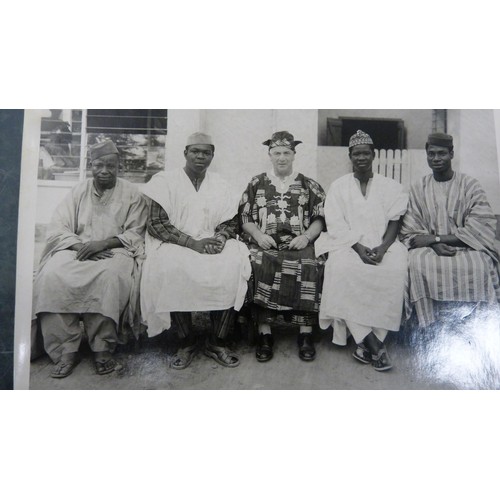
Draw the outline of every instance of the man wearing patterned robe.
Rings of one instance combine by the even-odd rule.
[[[313,361],[316,353],[312,340],[312,326],[316,324],[321,293],[321,280],[324,258],[315,259],[313,242],[324,228],[323,206],[325,195],[321,186],[313,180],[294,170],[295,148],[302,141],[295,141],[291,133],[284,131],[274,133],[271,139],[263,143],[267,146],[273,167],[267,172],[254,177],[243,194],[239,208],[240,224],[247,240],[251,256],[253,276],[250,294],[254,316],[258,325],[259,337],[256,355],[259,362],[269,361],[273,355],[273,341],[270,324],[277,321],[284,321],[299,326],[299,357],[305,361]]]
[[[499,257],[494,245],[496,221],[484,192],[477,180],[467,175],[453,171],[451,162],[454,154],[452,136],[445,134],[431,134],[426,144],[427,160],[432,172],[414,185],[411,190],[409,208],[403,222],[401,234],[409,249],[409,284],[406,296],[406,307],[408,319],[415,307],[419,325],[426,328],[440,319],[440,312],[459,305],[468,309],[463,315],[473,310],[479,304],[497,309],[500,300]]]

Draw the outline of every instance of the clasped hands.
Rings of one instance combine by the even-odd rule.
[[[357,243],[351,247],[357,252],[362,261],[366,264],[372,265],[376,265],[382,262],[384,256],[387,251],[387,248],[381,245],[372,249],[369,248],[359,243]]]
[[[435,240],[435,236],[433,235],[421,234],[423,235],[417,235],[412,237],[409,242],[410,249],[422,248],[426,247],[430,247],[434,250],[437,255],[442,256],[454,256],[457,252],[456,248],[447,244],[441,242],[436,244]]]
[[[258,234],[254,237],[256,241],[260,248],[264,250],[268,250],[272,248],[278,249],[276,241],[269,235],[262,233]],[[294,238],[289,242],[288,247],[289,250],[301,250],[307,247],[309,243],[309,239],[303,234]]]
[[[199,253],[212,255],[221,253],[225,247],[226,239],[223,235],[218,235],[214,237],[205,238],[198,240],[192,239],[189,246],[193,250]]]
[[[91,241],[86,243],[79,243],[72,246],[71,249],[76,251],[76,259],[80,261],[90,260],[95,261],[113,257],[113,252],[109,249],[107,249],[107,241]]]

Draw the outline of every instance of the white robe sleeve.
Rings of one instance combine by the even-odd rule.
[[[315,252],[317,257],[325,253],[344,247],[351,247],[361,239],[362,234],[357,230],[352,229],[347,220],[346,207],[342,196],[342,192],[347,187],[343,177],[332,184],[326,197],[325,206],[325,216],[327,232],[320,235],[315,244]]]

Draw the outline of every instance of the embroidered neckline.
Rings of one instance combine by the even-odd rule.
[[[272,169],[266,174],[272,185],[274,185],[277,191],[281,194],[286,193],[291,185],[296,179],[298,175],[297,171],[293,170],[291,174],[285,177],[283,180],[279,177],[275,175]]]

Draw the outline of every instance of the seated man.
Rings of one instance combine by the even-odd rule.
[[[151,200],[146,239],[146,259],[141,285],[141,302],[143,319],[148,326],[148,336],[154,336],[171,327],[171,314],[177,327],[181,345],[171,361],[171,368],[182,369],[188,367],[197,351],[197,341],[191,327],[191,311],[210,311],[213,329],[211,336],[206,342],[204,353],[225,367],[235,367],[239,365],[239,357],[226,348],[226,340],[235,310],[241,308],[245,297],[250,270],[248,251],[244,244],[234,239],[237,228],[237,199],[231,196],[231,186],[218,175],[207,171],[213,159],[215,149],[211,137],[202,133],[195,133],[188,138],[184,154],[186,161],[184,168],[157,174],[146,184],[144,192]]]
[[[432,172],[416,183],[411,189],[409,208],[403,222],[401,234],[409,249],[409,287],[407,291],[407,319],[415,308],[419,325],[425,328],[439,320],[439,312],[445,306],[467,306],[470,312],[480,303],[498,308],[500,297],[500,286],[498,270],[499,258],[494,246],[495,225],[496,221],[484,192],[477,180],[467,175],[452,171],[452,162],[454,154],[452,136],[444,134],[430,134],[426,144],[427,160]]]
[[[253,273],[249,296],[253,317],[258,327],[258,344],[256,352],[257,361],[266,362],[272,359],[274,342],[271,325],[281,323],[297,326],[300,331],[297,338],[299,359],[312,362],[316,356],[312,335],[313,326],[317,324],[320,296],[322,270],[324,259],[315,259],[313,242],[324,228],[323,204],[325,195],[321,185],[294,169],[296,146],[303,141],[298,141],[287,131],[278,131],[262,144],[268,147],[268,154],[272,167],[267,171],[252,178],[240,201],[239,215],[241,229],[250,250]]]
[[[78,361],[77,355],[83,334],[79,324],[82,319],[91,350],[95,353],[95,367],[98,374],[107,374],[118,368],[112,354],[117,343],[123,341],[121,326],[125,324],[132,325],[136,310],[139,275],[137,258],[143,256],[147,203],[134,185],[117,177],[119,162],[118,150],[112,141],[105,141],[90,148],[90,154],[93,178],[76,185],[56,210],[52,218],[46,246],[42,254],[40,265],[34,284],[34,313],[40,320],[45,349],[56,365],[51,374],[53,378],[64,378],[72,372]]]
[[[345,175],[333,182],[326,197],[325,212],[327,231],[316,241],[316,255],[329,252],[325,273],[322,299],[319,317],[321,327],[325,329],[333,325],[333,343],[346,346],[348,329],[357,344],[353,357],[362,363],[370,364],[378,371],[386,371],[392,367],[384,342],[389,331],[398,331],[401,323],[405,281],[407,273],[407,250],[397,238],[400,219],[407,210],[408,196],[398,182],[373,172],[374,148],[371,136],[359,130],[349,140],[349,157],[353,166],[353,173]]]

